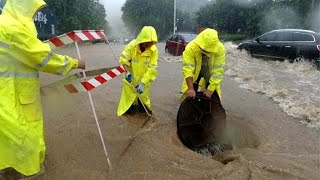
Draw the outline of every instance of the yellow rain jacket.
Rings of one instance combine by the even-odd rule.
[[[38,9],[46,5],[43,0],[7,0],[0,17],[0,170],[6,168],[11,167],[23,174],[29,176],[39,172],[41,163],[43,163],[45,154],[45,149],[43,127],[43,121],[40,98],[39,75],[39,71],[43,71],[55,74],[60,74],[64,75],[73,69],[77,68],[78,61],[67,56],[58,55],[51,52],[49,45],[43,43],[37,39],[37,32],[32,18]]]
[[[193,40],[187,45],[185,50],[183,53],[183,62],[182,67],[184,80],[183,80],[181,93],[185,94],[188,89],[187,84],[185,79],[189,77],[193,77],[194,83],[198,78],[201,69],[202,61],[202,53],[209,57],[209,64],[210,74],[209,85],[207,89],[211,91],[216,91],[221,98],[221,90],[220,85],[224,75],[225,55],[225,49],[223,45],[219,40],[217,31],[208,28],[203,31]],[[200,83],[202,89],[205,89],[204,85],[205,83]],[[183,99],[185,96],[180,97]]]
[[[157,73],[158,50],[155,44],[157,43],[157,36],[156,31],[153,27],[149,26],[145,26],[141,31],[135,40],[131,41],[125,48],[120,58],[120,64],[124,65],[125,64],[129,66],[129,70],[133,77],[132,81],[132,85],[123,77],[123,88],[117,112],[117,115],[120,116],[124,114],[130,107],[134,103],[137,98],[137,94],[135,88],[139,82],[145,83],[145,89],[143,93],[139,95],[144,104],[151,110],[151,102],[149,96],[149,92],[151,83],[156,79]],[[153,42],[154,44],[148,48],[143,52],[139,51],[141,50],[139,44],[147,42]]]

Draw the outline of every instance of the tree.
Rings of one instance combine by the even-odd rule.
[[[177,28],[177,32],[188,32],[192,33],[195,32],[195,31],[197,27],[195,15],[193,13],[185,12],[186,11],[177,10],[177,20],[176,24]]]
[[[192,14],[199,10],[201,7],[206,5],[212,2],[208,1],[209,0],[176,0],[177,5],[177,9],[183,11],[181,12]],[[170,0],[172,1],[174,0]]]
[[[197,27],[209,27],[217,29],[221,33],[235,34],[236,33],[245,34],[249,36],[254,36],[273,29],[284,28],[298,28],[309,29],[318,31],[320,26],[319,22],[320,10],[320,1],[316,0],[211,0],[211,3],[206,0],[177,0],[177,30],[181,32],[189,31],[194,32]],[[129,31],[136,35],[144,25],[151,25],[155,27],[161,40],[173,31],[173,0],[159,0],[155,1],[145,0],[127,0],[122,9],[123,12],[122,19]]]
[[[72,3],[67,3],[67,0],[47,0],[48,7],[53,10],[58,18],[58,28],[61,33],[63,33],[78,29],[101,29],[108,30],[108,25],[105,19],[106,15],[106,12],[103,5],[95,1],[91,0],[74,0],[70,2]]]
[[[139,33],[143,26],[149,25],[154,27],[157,31],[159,39],[165,38],[167,34],[171,33],[173,30],[173,0],[159,0],[155,1],[145,0],[127,0],[121,10],[123,11],[122,18],[125,25],[132,34],[136,35]]]
[[[197,22],[199,26],[210,27],[224,33],[236,33],[245,29],[246,23],[246,18],[248,17],[249,13],[246,8],[242,7],[237,3],[233,0],[226,1],[224,0],[217,0],[216,3],[211,4],[207,6],[202,7],[197,13]]]
[[[197,13],[197,22],[199,26],[211,27],[225,33],[243,33],[249,36],[254,36],[273,29],[286,28],[294,28],[309,29],[317,31],[320,26],[319,21],[320,11],[320,1],[300,0],[231,0],[227,1],[223,0],[216,0],[215,2],[200,9]]]

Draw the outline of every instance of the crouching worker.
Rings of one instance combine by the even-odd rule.
[[[199,86],[204,92],[205,96],[210,98],[215,92],[221,98],[221,90],[220,85],[222,81],[224,75],[225,55],[225,49],[222,43],[219,41],[217,31],[211,29],[207,29],[202,31],[198,36],[187,45],[186,49],[183,53],[183,63],[182,68],[184,79],[182,86],[182,93],[191,98],[195,98]]]
[[[123,76],[123,87],[119,104],[117,112],[117,115],[120,116],[127,112],[128,114],[132,114],[137,111],[145,112],[143,105],[147,108],[151,114],[151,102],[149,97],[149,93],[150,87],[152,83],[155,79],[157,75],[158,50],[155,44],[157,43],[157,36],[156,31],[153,27],[149,26],[145,26],[138,35],[136,39],[131,41],[124,49],[120,58],[120,64],[123,65],[126,71]],[[138,98],[138,93],[139,95],[140,98]]]
[[[0,17],[0,179],[17,179],[34,175],[40,172],[41,166],[45,158],[45,148],[43,122],[40,95],[40,90],[39,71],[47,72],[53,74],[65,75],[72,70],[78,68],[84,69],[85,65],[84,61],[78,61],[70,57],[56,54],[52,52],[48,44],[46,44],[37,39],[37,33],[33,18],[36,12],[46,5],[43,0],[7,0]]]
[[[223,45],[219,40],[217,31],[208,28],[203,31],[193,40],[187,45],[185,50],[183,53],[183,61],[182,70],[184,79],[182,85],[182,100],[188,97],[187,101],[203,97],[209,101],[200,101],[205,103],[210,102],[209,108],[209,112],[211,115],[201,121],[202,122],[207,121],[201,125],[203,125],[202,137],[196,142],[207,143],[211,143],[214,139],[223,137],[226,124],[226,118],[225,111],[221,104],[221,90],[220,85],[224,76],[225,54],[225,49]],[[193,117],[191,113],[184,119],[186,120],[195,121],[187,117]],[[198,109],[204,113],[205,109]],[[199,132],[194,132],[195,134],[199,134]],[[200,118],[205,116],[199,115]],[[196,122],[194,126],[198,126]],[[198,143],[193,145],[199,145]]]

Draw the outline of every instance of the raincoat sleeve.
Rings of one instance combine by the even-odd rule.
[[[122,53],[120,58],[119,61],[120,64],[122,65],[126,64],[125,65],[131,66],[132,50],[134,46],[133,45],[133,41],[131,41],[125,48]]]
[[[188,78],[189,77],[194,77],[195,67],[195,57],[193,52],[191,48],[188,48],[188,45],[186,49],[183,53],[183,62],[182,67],[184,79]]]
[[[213,66],[211,70],[211,76],[209,80],[209,83],[208,90],[213,91],[215,91],[220,84],[223,78],[224,74],[225,56],[225,50],[223,44],[218,50],[218,52],[216,56],[214,58],[213,62]]]
[[[146,84],[150,82],[152,82],[156,79],[157,73],[158,54],[158,50],[156,47],[152,54],[150,58],[150,60],[146,71],[141,80],[142,83]]]
[[[49,44],[44,43],[35,37],[26,33],[27,31],[20,31],[14,34],[12,38],[12,42],[10,47],[11,51],[11,55],[18,61],[32,68],[36,69],[40,71],[47,72],[52,74],[65,75],[73,69],[76,69],[78,66],[78,61],[68,56],[61,55],[53,53],[50,48]]]

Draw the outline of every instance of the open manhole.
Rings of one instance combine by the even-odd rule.
[[[177,128],[179,137],[182,143],[190,149],[199,153],[207,155],[209,154],[214,155],[218,154],[226,150],[230,150],[233,148],[225,142],[223,137],[225,133],[226,123],[226,116],[225,111],[221,104],[219,96],[216,92],[209,98],[205,97],[202,92],[198,92],[194,99],[190,99],[186,98],[181,104],[178,112],[177,119]]]

